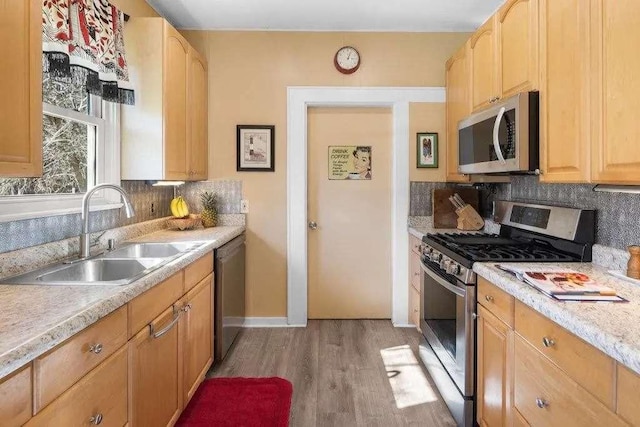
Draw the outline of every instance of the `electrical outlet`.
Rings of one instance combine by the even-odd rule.
[[[245,214],[249,212],[249,202],[250,201],[242,199],[240,203],[240,212]]]
[[[150,207],[150,211],[151,215],[154,215],[155,213],[155,208],[154,203],[151,203]]]

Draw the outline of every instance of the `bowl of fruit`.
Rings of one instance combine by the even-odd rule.
[[[183,197],[180,196],[175,198],[171,201],[170,208],[173,217],[168,220],[168,228],[176,230],[188,230],[193,229],[201,225],[201,220],[200,215],[190,214],[188,206]]]

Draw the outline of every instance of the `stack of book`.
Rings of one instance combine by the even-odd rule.
[[[562,301],[598,301],[625,302],[628,301],[618,295],[614,289],[598,283],[589,276],[581,272],[563,268],[538,267],[532,266],[517,266],[505,264],[497,265],[498,268],[513,274],[520,280],[528,284],[543,293],[555,299]]]

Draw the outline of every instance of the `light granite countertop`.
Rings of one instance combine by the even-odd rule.
[[[513,296],[518,300],[555,322],[640,375],[640,286],[608,274],[606,270],[591,263],[534,264],[537,266],[566,267],[589,275],[598,282],[615,289],[620,296],[630,301],[628,303],[588,302],[562,302],[554,300],[515,278],[514,276],[495,267],[496,263],[475,263],[473,269],[478,274]],[[519,264],[524,266],[532,264]]]
[[[203,255],[221,246],[244,232],[246,226],[222,226],[213,228],[184,231],[162,230],[136,238],[135,240],[149,242],[200,241],[206,242],[203,246],[176,259],[131,284],[123,286],[45,286],[23,285],[0,285],[0,298],[3,303],[3,308],[0,312],[0,378],[14,371],[107,315],[185,267]]]

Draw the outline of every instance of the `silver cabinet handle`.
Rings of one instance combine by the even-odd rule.
[[[318,224],[314,221],[310,221],[308,225],[311,230],[316,230],[318,228]]]
[[[103,346],[101,343],[97,343],[95,344],[90,346],[89,351],[93,353],[98,354],[102,352]]]
[[[490,295],[486,295],[485,298],[486,301],[488,302],[492,302],[494,301],[494,297]]]
[[[555,345],[555,340],[554,340],[551,338],[547,337],[543,337],[543,345],[546,347],[551,347]]]
[[[541,398],[536,398],[536,403],[537,407],[543,409],[549,406],[549,404],[545,399]]]
[[[103,415],[100,413],[98,413],[90,418],[89,421],[91,424],[96,425],[100,425],[103,419]]]
[[[156,332],[153,323],[149,323],[150,331],[150,335],[155,339],[159,338],[171,330],[177,323],[180,317],[182,312],[181,310],[176,310],[178,311],[174,311],[174,317],[172,321],[166,326],[162,329]]]

